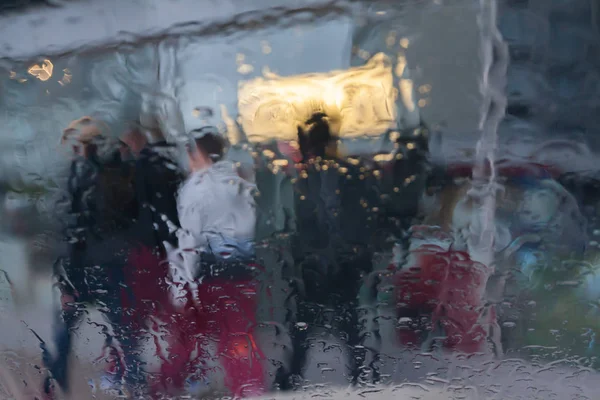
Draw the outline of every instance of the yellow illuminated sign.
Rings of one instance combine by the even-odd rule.
[[[326,73],[317,73],[285,77],[278,76],[267,71],[264,77],[258,78],[240,83],[238,93],[238,108],[242,127],[250,141],[258,142],[275,138],[281,140],[294,140],[297,136],[297,127],[302,125],[316,112],[322,112],[327,115],[333,132],[341,137],[354,137],[366,135],[378,135],[396,126],[396,99],[398,90],[394,88],[392,64],[386,54],[380,53],[374,56],[363,66]]]

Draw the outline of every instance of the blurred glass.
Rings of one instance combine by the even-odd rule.
[[[599,306],[600,183],[597,169],[599,4],[596,0],[333,2],[306,0],[276,4],[260,0],[242,2],[142,1],[6,1],[0,8],[0,321],[0,393],[3,398],[218,398],[222,396],[341,396],[423,398],[592,398],[597,389]],[[227,142],[225,161],[213,176],[240,189],[216,185],[189,195],[184,185],[166,194],[179,202],[179,222],[187,231],[168,225],[177,240],[169,255],[137,253],[131,242],[159,226],[135,233],[115,230],[97,243],[98,261],[86,266],[86,284],[93,288],[90,300],[66,299],[56,276],[62,264],[73,258],[74,237],[63,234],[72,222],[74,160],[92,143],[102,164],[114,156],[131,164],[135,158],[122,134],[137,127],[167,140],[167,167],[193,179],[193,136],[207,127]],[[57,319],[73,300],[83,311],[74,331],[69,394],[65,393],[50,360],[62,351]],[[187,195],[198,197],[204,219],[214,218],[220,249],[183,249],[194,222],[181,221]],[[133,293],[132,304],[104,287],[119,256],[125,263],[122,293]],[[192,253],[203,256],[199,276],[178,276],[177,246],[184,260]],[[255,225],[252,239],[242,243],[231,233],[248,216]],[[218,196],[248,199],[255,216]],[[123,174],[108,178],[108,187],[117,187]],[[140,381],[132,385],[134,365],[142,371]],[[93,136],[89,143],[75,140],[76,134]],[[130,356],[125,337],[136,342]]]

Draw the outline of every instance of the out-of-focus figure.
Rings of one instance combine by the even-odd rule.
[[[256,207],[254,197],[255,185],[240,177],[235,164],[222,158],[226,149],[225,140],[216,132],[211,132],[204,129],[194,133],[199,135],[188,148],[189,164],[192,172],[178,193],[178,211],[182,229],[177,232],[179,249],[197,249],[214,255],[219,258],[250,258],[254,252],[253,244],[256,221]],[[186,278],[193,280],[200,276],[199,252],[184,252],[182,256]]]
[[[173,146],[169,145],[159,129],[155,127],[146,127],[133,124],[121,137],[121,142],[124,143],[133,156],[135,189],[137,201],[140,208],[136,220],[137,230],[134,234],[135,240],[155,251],[164,253],[163,242],[175,243],[175,227],[179,225],[175,195],[183,178],[176,161],[173,157]]]
[[[128,244],[126,266],[124,270],[124,281],[128,288],[121,293],[121,306],[127,311],[123,316],[123,321],[127,326],[129,337],[139,342],[145,334],[150,318],[159,314],[168,300],[168,289],[167,285],[168,267],[165,262],[166,254],[163,242],[176,244],[175,229],[179,225],[175,195],[179,185],[184,178],[174,158],[175,148],[167,143],[156,121],[145,118],[146,126],[133,122],[120,138],[120,149],[121,158],[133,170],[133,187],[135,194],[135,214],[131,215],[133,223],[127,233]],[[113,363],[113,369],[117,368],[118,357]],[[140,375],[139,384],[143,381]]]
[[[128,283],[133,289],[134,298],[130,299],[130,305],[135,308],[138,314],[148,308],[155,308],[157,304],[166,300],[165,280],[168,274],[167,268],[160,263],[166,259],[166,251],[162,242],[176,244],[175,230],[179,224],[177,212],[176,194],[179,186],[183,180],[183,175],[174,157],[174,147],[168,144],[156,124],[144,126],[134,122],[120,137],[121,155],[129,164],[133,170],[133,186],[137,205],[134,224],[129,232],[131,247],[129,254]],[[144,317],[140,317],[138,322],[142,322]]]
[[[265,390],[264,357],[254,339],[253,331],[257,324],[255,320],[258,284],[254,277],[260,269],[254,262],[254,236],[256,220],[256,209],[254,197],[255,186],[239,176],[236,165],[223,159],[227,144],[215,129],[205,128],[191,133],[195,137],[188,147],[188,157],[191,173],[178,193],[178,209],[181,228],[177,233],[179,249],[170,249],[173,280],[171,291],[176,312],[172,313],[173,327],[168,336],[170,358],[165,361],[161,370],[162,387],[170,394],[178,394],[186,385],[188,393],[206,390],[211,369],[221,369],[227,392],[236,396],[258,395]],[[210,356],[210,347],[216,348],[217,357]],[[209,364],[212,357],[217,366]]]
[[[496,164],[499,188],[496,196],[494,253],[496,265],[484,265],[475,261],[468,242],[479,222],[474,211],[475,203],[470,197],[470,166],[452,166],[447,169],[444,183],[439,183],[439,189],[428,192],[424,199],[425,225],[413,227],[408,252],[392,268],[394,272],[395,303],[401,323],[398,329],[400,341],[410,347],[415,346],[425,351],[438,347],[472,353],[485,351],[490,342],[496,352],[502,353],[505,346],[516,346],[523,338],[516,339],[512,324],[498,322],[514,320],[516,310],[532,299],[526,294],[545,271],[557,270],[549,265],[560,259],[573,259],[582,256],[586,245],[586,224],[575,200],[555,179],[550,170],[540,165],[502,161]],[[512,299],[513,306],[505,309],[500,305],[508,298]]]
[[[357,381],[364,355],[359,335],[360,331],[357,310],[357,298],[362,275],[371,271],[371,259],[368,247],[370,227],[369,209],[375,206],[371,200],[373,192],[369,190],[363,167],[358,159],[343,159],[338,151],[338,138],[332,130],[330,117],[322,113],[316,113],[298,128],[298,140],[302,163],[298,163],[299,175],[295,188],[297,192],[296,205],[298,232],[294,237],[293,252],[302,280],[301,291],[297,291],[298,305],[297,321],[292,332],[294,351],[289,373],[279,381],[281,388],[298,388],[312,374],[315,354],[311,349],[315,340],[326,339],[332,343],[341,343],[336,348],[340,349],[339,367],[331,367],[340,369],[338,385]]]
[[[106,315],[116,336],[106,335],[106,348],[117,354],[120,361],[116,370],[104,377],[104,386],[121,394],[121,382],[124,378],[132,388],[139,383],[139,362],[136,355],[136,341],[130,337],[125,314],[120,302],[124,293],[131,290],[126,286],[124,272],[128,249],[127,239],[137,208],[133,186],[133,172],[129,165],[122,162],[119,152],[111,148],[106,141],[106,128],[101,122],[85,117],[73,122],[64,132],[63,141],[67,142],[72,138],[75,157],[71,164],[68,185],[70,197],[70,222],[65,237],[69,244],[68,257],[56,263],[58,284],[62,294],[62,315],[56,323],[55,343],[57,354],[53,356],[46,350],[45,361],[53,378],[64,391],[69,391],[69,360],[73,343],[73,330],[81,320],[85,305],[102,305]],[[52,380],[47,380],[46,393],[52,393]]]

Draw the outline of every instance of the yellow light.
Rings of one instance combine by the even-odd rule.
[[[421,94],[425,94],[430,92],[432,88],[431,85],[427,84],[419,87],[419,89],[418,89]]]
[[[243,136],[234,120],[230,116],[225,105],[224,104],[220,104],[221,115],[224,123],[226,127],[227,134],[229,141],[232,145],[236,145],[242,140]],[[246,150],[246,148],[243,149]]]
[[[252,70],[254,69],[252,65],[248,64],[243,64],[239,65],[237,70],[239,74],[245,75],[249,74],[254,71]]]
[[[36,64],[32,66],[28,69],[28,73],[42,81],[47,81],[52,77],[53,71],[54,66],[50,60],[45,59],[41,66]]]
[[[396,63],[395,73],[397,77],[401,78],[404,74],[405,69],[407,65],[407,61],[404,55],[400,53],[397,58],[397,65]]]
[[[409,79],[400,79],[399,83],[399,87],[402,101],[406,108],[412,113],[415,109],[415,104],[413,98],[413,81]]]
[[[375,162],[388,162],[392,160],[394,156],[392,156],[394,155],[389,153],[387,154],[378,154],[373,157]]]
[[[266,149],[262,152],[265,157],[272,159],[275,157],[275,153],[272,151],[268,149]]]
[[[328,117],[332,132],[341,137],[357,137],[367,135],[378,135],[394,127],[396,120],[396,109],[391,62],[385,54],[379,52],[363,66],[351,68],[347,70],[282,77],[272,74],[240,83],[238,91],[238,108],[243,129],[251,142],[258,142],[275,138],[282,140],[293,140],[297,138],[297,129],[316,112],[324,112]]]

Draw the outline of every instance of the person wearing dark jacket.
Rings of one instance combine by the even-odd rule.
[[[61,293],[62,310],[54,336],[57,353],[53,358],[42,343],[45,363],[51,375],[45,384],[45,392],[51,396],[53,392],[53,379],[65,393],[69,391],[69,362],[73,342],[72,331],[81,320],[85,305],[102,305],[115,337],[106,333],[106,349],[115,350],[116,340],[125,358],[113,377],[107,375],[104,384],[111,385],[110,389],[120,392],[119,381],[125,378],[132,383],[140,378],[134,370],[139,363],[135,354],[136,347],[124,322],[125,313],[119,300],[128,289],[124,283],[124,270],[127,253],[127,236],[137,209],[133,187],[133,171],[130,165],[123,162],[118,151],[109,151],[106,156],[99,154],[99,143],[103,138],[102,125],[87,116],[72,123],[64,134],[76,136],[75,152],[76,156],[71,163],[68,184],[70,210],[69,215],[70,219],[65,234],[65,239],[69,245],[68,256],[55,262],[55,273]]]
[[[143,133],[144,128],[134,126],[121,137],[121,142],[128,147],[134,158],[134,185],[137,202],[140,208],[136,220],[135,239],[141,244],[164,256],[163,241],[176,245],[175,228],[179,225],[176,200],[175,196],[179,187],[183,180],[183,175],[172,156],[173,146],[169,145],[157,129],[150,129]]]
[[[358,240],[363,238],[346,227],[360,224],[359,233],[368,230],[367,211],[363,204],[367,184],[360,176],[360,167],[339,158],[337,147],[338,137],[332,132],[328,116],[322,113],[315,113],[302,127],[298,127],[298,141],[302,158],[302,170],[296,188],[299,193],[298,210],[298,233],[294,245],[296,262],[301,266],[303,278],[303,292],[298,303],[298,321],[308,322],[309,330],[303,327],[295,329],[292,336],[294,352],[289,373],[278,376],[278,384],[283,388],[295,387],[294,380],[304,375],[311,338],[318,335],[319,330],[333,330],[338,338],[345,338],[347,352],[354,354],[345,361],[354,382],[358,377],[361,355],[356,350],[361,343],[358,334],[358,315],[356,309],[356,299],[362,273],[368,273],[371,269],[371,258],[366,246]],[[334,313],[320,312],[325,308],[335,309]],[[342,173],[344,169],[349,171],[348,175]]]
[[[175,161],[175,148],[166,143],[159,129],[145,129],[140,126],[135,125],[121,136],[121,142],[131,157],[130,161],[134,171],[134,187],[137,209],[133,226],[129,233],[130,248],[128,249],[127,266],[125,270],[125,282],[130,289],[121,300],[122,306],[136,311],[129,316],[128,325],[132,331],[142,333],[147,319],[151,316],[168,312],[168,285],[169,267],[166,258],[166,250],[163,243],[177,245],[176,229],[179,225],[176,195],[183,176]]]

